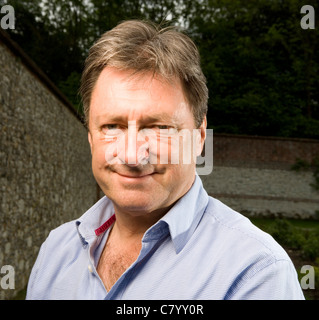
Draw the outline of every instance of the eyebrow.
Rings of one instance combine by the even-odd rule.
[[[178,118],[175,115],[171,116],[165,113],[159,113],[157,114],[141,116],[143,117],[137,121],[138,123],[143,125],[157,122],[170,123],[177,125],[179,121],[178,122]],[[108,114],[104,114],[97,117],[97,122],[99,122],[103,119],[107,120],[107,122],[121,123],[125,122],[126,123],[128,122],[128,118],[126,116],[114,115],[107,113]]]
[[[147,115],[142,117],[142,119],[138,122],[145,123],[154,123],[158,122],[171,123],[177,124],[178,120],[176,116],[171,116],[165,113],[158,113],[160,114]]]

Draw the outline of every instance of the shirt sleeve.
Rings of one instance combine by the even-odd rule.
[[[238,284],[237,288],[229,298],[235,300],[303,300],[305,299],[299,283],[296,271],[291,261],[285,260],[278,260],[259,271],[247,279],[247,278]]]

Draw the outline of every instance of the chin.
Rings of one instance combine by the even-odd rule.
[[[115,207],[116,207],[123,211],[134,212],[142,214],[146,212],[150,212],[154,210],[154,204],[155,206],[154,200],[155,196],[153,196],[144,191],[126,190],[126,191],[116,195],[112,194],[106,194],[107,197],[111,199]]]

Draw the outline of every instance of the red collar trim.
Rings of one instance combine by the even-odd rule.
[[[105,232],[114,222],[115,222],[116,218],[114,213],[107,221],[98,228],[95,231],[96,236],[98,236]]]

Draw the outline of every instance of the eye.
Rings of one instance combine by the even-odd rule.
[[[109,130],[118,128],[118,125],[116,124],[107,124],[103,125],[104,130],[105,129],[108,129]]]
[[[102,134],[103,133],[105,135],[110,135],[115,136],[113,135],[118,135],[123,132],[118,124],[106,124],[101,127]]]
[[[155,130],[156,133],[160,135],[172,135],[177,133],[178,132],[177,128],[174,127],[169,125],[154,125],[150,128],[153,130]]]
[[[158,127],[157,125],[158,129],[161,129],[159,130],[164,129],[162,130],[167,129],[171,128],[167,125],[158,125]]]

